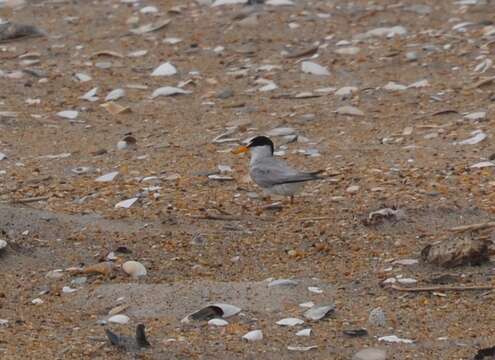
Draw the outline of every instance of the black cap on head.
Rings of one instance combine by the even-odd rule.
[[[258,146],[270,146],[272,154],[273,154],[274,150],[274,145],[273,143],[268,137],[264,136],[257,136],[250,141],[247,147],[250,148]]]

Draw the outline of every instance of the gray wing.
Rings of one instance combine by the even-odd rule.
[[[302,182],[320,179],[317,175],[320,172],[301,172],[290,167],[280,160],[269,158],[271,159],[262,160],[254,164],[253,165],[250,170],[250,175],[254,182],[263,187],[269,187],[282,184]]]

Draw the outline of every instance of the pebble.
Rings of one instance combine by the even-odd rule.
[[[296,318],[285,318],[276,322],[277,325],[284,326],[293,326],[301,324],[305,323],[304,322],[303,320]]]
[[[386,351],[383,350],[378,348],[368,348],[361,350],[355,354],[352,358],[352,360],[386,360],[387,356]]]

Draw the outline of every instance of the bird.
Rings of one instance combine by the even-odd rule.
[[[266,192],[270,195],[276,195],[289,196],[292,204],[295,194],[303,187],[306,182],[325,179],[319,175],[323,170],[308,172],[301,171],[294,169],[283,161],[274,157],[274,145],[271,139],[265,136],[256,136],[250,140],[247,146],[241,146],[231,152],[235,154],[245,153],[249,151],[251,155],[250,164],[249,162],[250,169],[249,173],[252,180]]]
[[[127,352],[135,352],[139,351],[143,348],[151,346],[151,344],[147,341],[145,331],[145,326],[142,324],[138,324],[136,330],[135,337],[131,337],[123,336],[117,334],[108,329],[105,329],[105,332],[111,344]]]

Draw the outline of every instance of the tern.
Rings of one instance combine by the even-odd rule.
[[[249,151],[251,153],[250,168],[249,172],[251,179],[267,193],[275,195],[289,196],[292,204],[294,195],[309,181],[321,180],[324,177],[319,176],[323,171],[306,172],[297,170],[292,168],[283,161],[274,157],[274,144],[267,136],[257,136],[250,140],[247,146],[241,146],[231,152],[235,154],[245,153]]]

